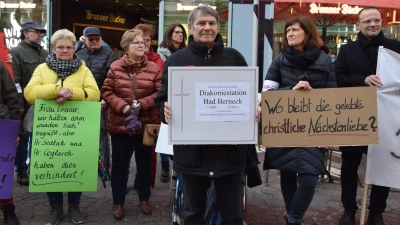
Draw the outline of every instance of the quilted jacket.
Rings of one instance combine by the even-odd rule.
[[[157,123],[158,116],[154,100],[161,86],[161,68],[156,64],[148,61],[146,55],[143,56],[142,61],[134,63],[128,61],[127,55],[124,55],[121,60],[117,60],[112,63],[101,91],[103,98],[108,105],[110,110],[109,111],[107,125],[107,130],[111,133],[129,133],[126,129],[123,123],[127,116],[121,112],[126,105],[132,105],[133,100],[138,100],[141,105],[139,119],[142,123],[144,128],[145,124]],[[143,128],[141,130],[135,133],[135,135],[143,135]],[[132,80],[134,86],[133,90],[131,81]]]
[[[44,63],[38,66],[34,72],[30,81],[26,87],[24,91],[24,96],[28,103],[33,105],[35,103],[35,99],[41,99],[48,100],[57,98],[61,87],[61,80],[54,84],[58,77],[58,75],[49,67]],[[95,102],[100,100],[100,92],[98,88],[95,80],[90,70],[85,66],[85,62],[82,62],[82,64],[77,71],[66,78],[63,82],[63,87],[72,89],[73,94],[69,100],[76,101],[93,101]]]
[[[325,174],[324,158],[326,150],[313,147],[293,147],[289,148],[268,148],[266,151],[263,169],[277,169],[289,172],[295,172],[301,174],[305,174],[318,175]],[[336,77],[334,71],[334,67],[330,60],[329,56],[322,51],[318,59],[306,69],[309,76],[309,82],[312,88],[333,88],[337,87],[336,82]],[[299,81],[298,76],[294,70],[292,64],[281,54],[274,59],[267,73],[266,80],[271,80],[281,84],[277,90],[291,90]]]
[[[90,50],[86,48],[81,50],[76,53],[76,55],[84,61],[85,61],[87,66],[91,71],[97,83],[99,89],[102,89],[101,88],[106,77],[108,71],[112,62],[116,60],[114,53],[110,47],[105,47],[103,46],[99,49],[94,51],[90,51]]]

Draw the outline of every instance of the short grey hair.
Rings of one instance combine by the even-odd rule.
[[[72,41],[73,46],[75,46],[77,42],[75,35],[70,31],[67,29],[61,29],[57,31],[51,36],[51,40],[50,42],[51,48],[54,48],[58,40],[63,39],[67,39],[71,41]]]
[[[190,26],[193,26],[193,24],[198,14],[203,15],[210,15],[216,18],[217,25],[219,26],[220,18],[218,12],[209,6],[207,5],[202,5],[195,8],[189,13],[188,17],[188,21],[187,21]]]

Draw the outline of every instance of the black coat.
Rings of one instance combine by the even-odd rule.
[[[377,71],[373,67],[359,40],[341,46],[339,54],[335,62],[335,69],[337,80],[338,87],[353,87],[366,86],[365,81],[366,77],[370,75],[375,75]],[[391,50],[396,52],[400,54],[400,42],[395,40],[384,38],[383,47]],[[339,149],[342,150],[348,150],[356,152],[361,152],[366,153],[369,146],[352,146],[346,147],[344,146]]]
[[[324,158],[325,150],[314,147],[292,147],[290,148],[268,148],[265,155],[264,165],[264,169],[277,169],[289,172],[295,172],[301,174],[309,174],[316,175],[325,174]],[[333,88],[337,87],[333,65],[329,56],[323,52],[321,53],[315,62],[306,69],[309,76],[309,83],[312,88]],[[267,73],[266,80],[271,80],[280,84],[279,90],[291,90],[299,81],[298,76],[295,71],[292,64],[281,54],[274,59]]]
[[[21,116],[20,113],[20,107],[17,95],[18,95],[14,82],[3,61],[0,61],[0,104],[5,104],[8,108],[11,115],[11,119],[14,120],[20,120]]]
[[[87,48],[82,49],[76,53],[77,56],[84,61],[85,61],[87,67],[89,68],[93,75],[97,83],[99,90],[102,87],[105,79],[112,63],[116,60],[114,53],[110,47],[102,46],[101,48],[92,52]]]
[[[248,145],[173,145],[174,155],[174,170],[182,173],[203,176],[217,177],[239,172],[245,170],[246,164]],[[215,40],[215,44],[209,53],[207,47],[195,41],[191,35],[189,38],[189,46],[171,55],[165,63],[163,72],[161,88],[156,98],[157,108],[161,119],[165,124],[164,105],[168,98],[168,67],[189,66],[248,66],[244,58],[237,50],[230,48],[225,48],[223,45],[222,36],[218,34]],[[175,117],[180,115],[171,115]]]
[[[312,88],[333,88],[337,87],[336,82],[336,78],[334,70],[334,66],[329,56],[322,51],[320,55],[314,63],[307,68],[308,73],[310,78],[309,83]],[[273,61],[267,73],[266,80],[271,80],[276,82],[280,84],[279,90],[291,90],[299,81],[298,76],[295,71],[293,65],[285,58],[283,54],[279,54]]]
[[[338,87],[353,87],[366,86],[365,81],[367,76],[376,74],[376,71],[373,67],[365,51],[359,41],[355,41],[342,46],[340,50],[339,54],[335,62],[335,70],[337,79],[337,83]],[[383,47],[391,50],[396,52],[400,54],[400,42],[398,41],[385,38],[383,45]]]

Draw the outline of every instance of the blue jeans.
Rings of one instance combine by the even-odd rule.
[[[213,210],[211,215],[210,222],[215,225],[221,225],[222,220],[221,213],[220,211],[217,203],[215,203],[215,206]]]
[[[169,162],[169,155],[167,154],[160,153],[161,163],[164,163]]]
[[[61,192],[47,192],[47,195],[51,206],[57,206],[62,207],[63,205],[63,193]],[[68,203],[69,205],[76,204],[74,205],[79,205],[80,201],[80,198],[82,194],[82,192],[68,192]]]
[[[283,196],[285,203],[286,209],[289,215],[288,218],[288,222],[293,223],[301,223],[305,213],[307,210],[313,198],[315,191],[316,186],[318,182],[319,177],[318,175],[300,174],[289,172],[281,171],[281,178],[280,183]]]
[[[28,168],[29,170],[29,165],[27,164],[28,154],[28,144],[29,146],[29,157],[30,159],[32,143],[31,142],[32,135],[30,133],[26,132],[24,132],[20,140],[19,144],[17,148],[17,153],[19,158],[18,161],[17,169],[16,171],[18,175],[27,174]]]

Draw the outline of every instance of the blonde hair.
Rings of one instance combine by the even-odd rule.
[[[61,29],[57,31],[51,36],[50,44],[52,48],[54,48],[58,40],[63,39],[67,39],[71,41],[72,41],[74,48],[77,41],[75,36],[72,32],[67,29]]]

